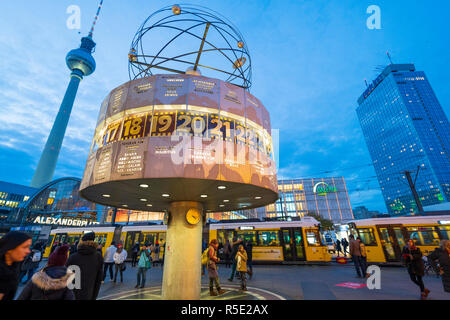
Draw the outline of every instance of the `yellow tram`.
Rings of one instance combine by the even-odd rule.
[[[449,240],[450,234],[450,216],[409,216],[407,217],[377,218],[369,219],[355,220],[348,223],[351,232],[355,238],[359,236],[366,247],[368,262],[400,262],[402,249],[406,245],[406,241],[411,238],[415,240],[415,244],[419,247],[424,255],[426,255],[438,247],[441,240]]]
[[[252,253],[254,262],[277,262],[310,261],[331,261],[331,256],[328,252],[327,247],[321,242],[321,238],[319,230],[319,222],[311,217],[305,217],[298,221],[255,222],[223,223],[210,224],[209,229],[209,235],[210,239],[217,239],[222,246],[228,239],[230,242],[235,238],[242,238],[245,242],[251,241],[253,245]]]
[[[118,226],[113,226],[109,225],[105,226],[100,226],[93,226],[70,228],[59,228],[51,231],[44,254],[44,258],[48,258],[53,245],[57,243],[65,243],[71,245],[80,240],[84,233],[94,231],[96,236],[94,241],[103,246],[102,247],[102,253],[104,254],[106,248],[110,246],[111,243],[114,239],[116,242],[120,241],[124,244],[124,248],[129,253],[129,257],[131,257],[131,250],[134,244],[138,241],[141,243],[150,243],[155,244],[157,240],[161,247],[160,254],[160,260],[163,256],[163,252],[167,227],[164,225]]]
[[[328,252],[326,246],[322,244],[317,219],[306,217],[299,221],[250,222],[238,223],[213,223],[209,225],[209,232],[205,238],[209,236],[209,240],[216,238],[222,246],[227,239],[231,240],[235,237],[240,237],[246,241],[250,240],[253,244],[253,262],[323,261],[331,261],[331,256]],[[50,234],[44,256],[48,257],[52,247],[55,243],[66,243],[71,245],[80,240],[84,233],[91,231],[96,233],[95,241],[102,246],[103,253],[113,240],[122,242],[130,257],[132,248],[135,243],[159,243],[161,248],[160,253],[160,259],[163,259],[167,225],[152,225],[114,226],[92,226],[73,228],[60,228],[52,230]],[[208,225],[204,230],[207,232]]]

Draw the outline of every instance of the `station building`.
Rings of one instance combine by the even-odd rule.
[[[303,217],[311,213],[316,214],[335,223],[346,221],[354,218],[350,202],[344,177],[331,177],[327,178],[294,179],[290,180],[278,180],[279,199],[275,203],[262,208],[247,210],[236,212],[212,213],[207,216],[215,220],[220,220],[250,218],[283,218]]]

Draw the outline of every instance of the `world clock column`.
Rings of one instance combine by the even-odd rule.
[[[169,215],[166,238],[164,257],[164,266],[162,290],[162,298],[166,300],[199,300],[201,289],[201,259],[203,219],[204,219],[202,203],[190,201],[181,201],[179,202],[172,202],[169,207]],[[187,221],[186,213],[191,210],[198,213],[201,217],[197,223],[192,224]]]

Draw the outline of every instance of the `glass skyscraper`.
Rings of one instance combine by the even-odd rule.
[[[413,213],[418,211],[410,188],[407,181],[404,171],[416,171],[420,167],[415,186],[422,205],[430,205],[450,201],[450,127],[449,122],[424,72],[415,70],[414,64],[391,64],[381,73],[365,91],[358,100],[357,113],[365,139],[377,176],[388,211],[392,215]],[[413,172],[412,179],[416,178]]]

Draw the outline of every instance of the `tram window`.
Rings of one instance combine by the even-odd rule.
[[[439,230],[443,240],[450,240],[450,227],[448,226],[442,226],[438,228],[440,229]]]
[[[50,235],[50,236],[47,243],[47,247],[51,246],[52,243],[55,236],[54,235]]]
[[[278,233],[278,231],[258,231],[259,245],[262,246],[279,246],[280,244]]]
[[[232,230],[218,230],[217,235],[217,239],[219,243],[220,244],[224,245],[226,242],[226,240],[229,240],[231,244],[234,235],[234,231]],[[210,240],[212,240],[211,238]]]
[[[409,238],[414,239],[415,239],[415,244],[421,246],[438,246],[440,241],[438,234],[435,229],[434,227],[408,227],[407,230]]]
[[[320,237],[319,232],[316,230],[307,230],[306,233],[307,242],[309,246],[321,246]]]
[[[359,228],[361,229],[357,229],[358,233],[358,234],[353,233],[356,239],[358,235],[359,236],[364,244],[364,245],[369,246],[376,246],[377,244],[375,236],[372,228]]]
[[[257,244],[256,238],[257,239],[256,235],[256,231],[237,231],[237,237],[243,239],[246,244],[250,240],[255,247]]]

